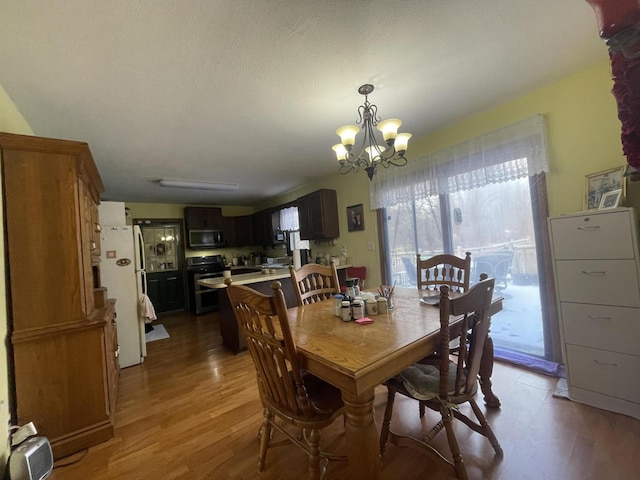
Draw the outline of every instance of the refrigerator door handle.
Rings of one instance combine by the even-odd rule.
[[[134,241],[135,245],[134,250],[135,250],[136,270],[140,270],[142,271],[146,270],[145,259],[144,245],[144,241],[141,229],[138,225],[133,226],[134,232]],[[146,291],[146,284],[145,289]]]
[[[146,271],[142,270],[141,272],[140,270],[141,278],[141,282],[142,294],[145,295],[147,294],[147,282]]]

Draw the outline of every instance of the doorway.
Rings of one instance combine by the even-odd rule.
[[[184,255],[184,245],[182,233],[182,220],[178,219],[158,220],[134,219],[133,223],[140,226],[144,242],[145,259],[147,283],[147,294],[154,306],[156,313],[185,310]]]

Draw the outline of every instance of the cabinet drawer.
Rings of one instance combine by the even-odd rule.
[[[566,217],[558,217],[550,220],[550,226],[555,260],[574,259],[626,259],[635,257],[632,227],[633,216],[630,211],[621,211],[597,214]]]
[[[569,303],[561,303],[562,321],[565,342],[571,344],[635,355],[640,355],[640,345],[638,341],[640,337],[640,309],[635,308]]]
[[[592,391],[597,392],[617,398],[640,403],[640,376],[638,372],[640,368],[640,357],[572,345],[567,345],[567,357],[570,385]]]
[[[640,307],[640,296],[636,266],[635,260],[564,260],[555,262],[556,269],[559,300],[565,302],[583,303]]]

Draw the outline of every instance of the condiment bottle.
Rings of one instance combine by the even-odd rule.
[[[346,322],[351,320],[351,306],[349,301],[347,300],[341,302],[341,316],[342,320]]]
[[[378,306],[378,313],[383,314],[387,313],[388,309],[388,304],[387,299],[383,297],[379,297],[377,300]]]
[[[363,305],[362,300],[355,300],[352,304],[352,316],[354,320],[357,320],[363,317]]]
[[[342,294],[337,294],[333,296],[334,300],[334,310],[335,316],[340,317],[341,317],[341,312],[342,302],[344,298]]]

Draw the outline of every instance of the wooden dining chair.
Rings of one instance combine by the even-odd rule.
[[[479,282],[461,296],[449,299],[449,286],[441,286],[440,312],[439,357],[429,364],[419,363],[406,368],[398,375],[384,383],[389,390],[380,439],[380,452],[384,455],[387,441],[402,447],[409,447],[435,460],[444,462],[453,468],[457,478],[464,480],[468,478],[455,434],[453,419],[458,419],[473,430],[488,438],[498,456],[503,456],[502,448],[475,399],[478,388],[478,376],[484,343],[488,333],[490,320],[488,313],[496,279],[490,278]],[[441,415],[441,420],[421,439],[395,434],[389,429],[396,392],[418,401]],[[461,339],[459,353],[454,362],[449,357],[450,315],[463,317],[459,327]],[[448,458],[430,444],[441,429],[445,429],[452,459]],[[476,419],[462,413],[457,406],[468,402]],[[470,337],[468,343],[466,338],[468,330]]]
[[[335,264],[331,262],[328,266],[312,263],[304,265],[297,270],[292,266],[290,266],[290,273],[293,285],[298,299],[299,305],[308,304],[329,299],[334,295],[340,293],[340,287]]]
[[[471,270],[471,252],[466,252],[465,257],[461,258],[450,254],[441,254],[426,259],[422,259],[420,254],[417,254],[416,268],[417,270],[417,286],[419,290],[438,290],[440,286],[444,285],[448,286],[451,292],[464,292],[469,289]]]
[[[327,454],[320,449],[320,430],[330,425],[336,419],[343,416],[344,407],[339,389],[305,371],[301,368],[287,318],[287,308],[280,282],[272,284],[273,295],[266,295],[245,286],[234,286],[231,279],[226,279],[227,293],[241,331],[256,369],[257,382],[264,411],[264,420],[259,432],[259,473],[264,471],[268,448],[292,442],[307,453],[309,478],[315,480],[322,479],[328,460],[346,460],[346,456]],[[275,443],[271,442],[273,429],[284,435],[285,440]],[[285,427],[287,423],[303,430],[299,436]]]

